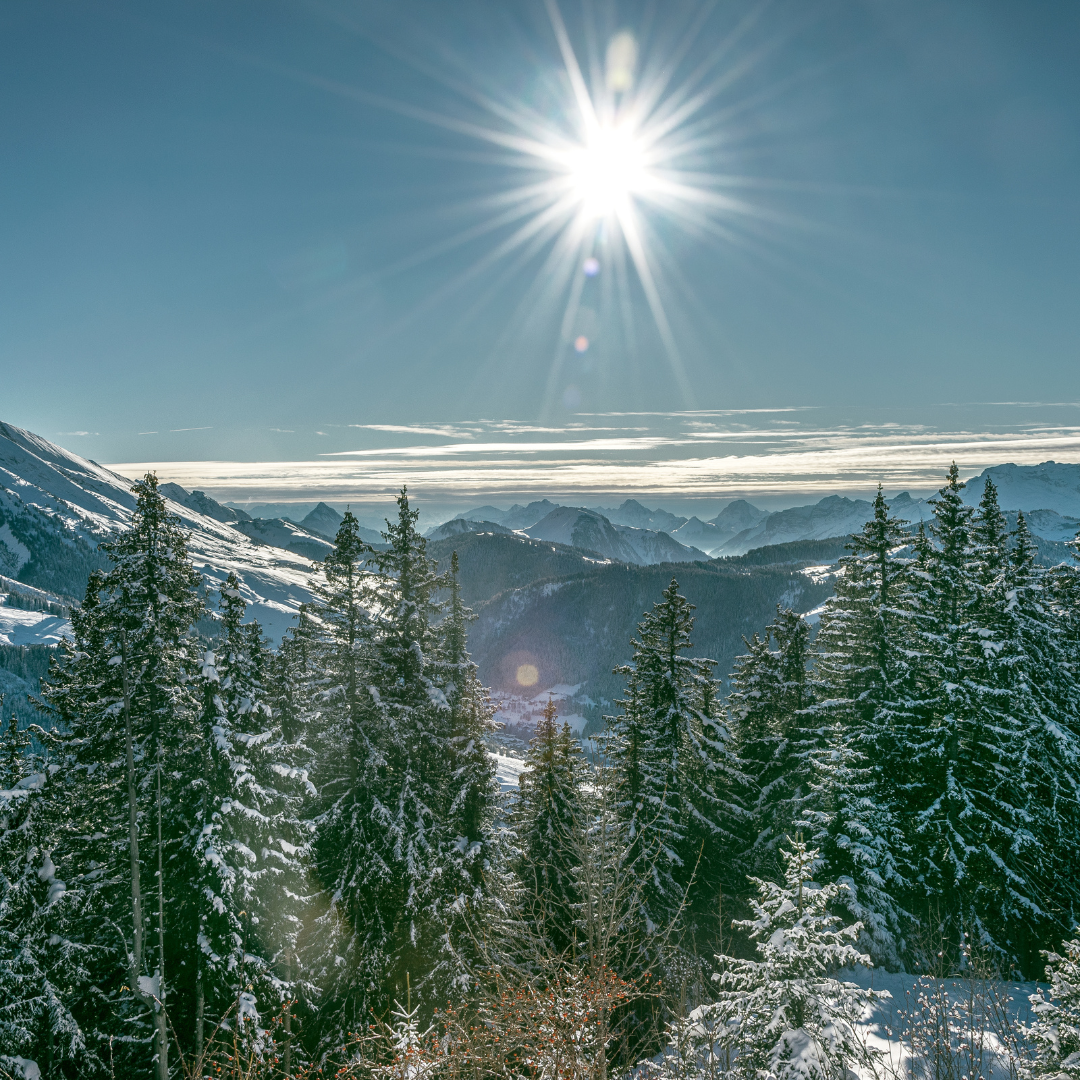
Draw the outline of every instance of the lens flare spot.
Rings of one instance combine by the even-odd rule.
[[[583,264],[583,271],[586,276],[591,278],[597,276],[600,271],[600,262],[594,257],[588,257]]]
[[[584,353],[588,350],[590,342],[587,336],[581,335],[575,339],[574,344],[575,351],[580,354]]]
[[[531,687],[537,684],[539,677],[539,673],[537,667],[532,664],[521,664],[516,671],[516,680],[518,684],[524,687]]]
[[[610,39],[606,52],[605,70],[607,89],[613,93],[626,93],[633,88],[638,59],[638,46],[633,33],[628,30],[621,30]]]

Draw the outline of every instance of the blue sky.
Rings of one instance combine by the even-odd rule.
[[[665,461],[690,412],[817,407],[810,430],[922,426],[960,435],[1076,429],[1075,409],[940,410],[944,403],[1077,401],[1080,333],[1080,7],[1073,3],[922,2],[622,3],[528,0],[116,3],[9,0],[0,11],[0,416],[103,462],[315,462],[361,450],[340,494],[363,488],[363,459],[400,460],[403,447],[434,447],[429,483],[462,438],[530,442],[529,426],[579,445],[558,460],[577,460],[602,433],[597,414],[664,413],[654,446],[597,450],[606,461]],[[618,31],[630,32],[638,50],[632,87],[613,100],[623,109],[667,71],[666,95],[710,89],[680,129],[678,161],[661,145],[650,165],[712,199],[669,206],[651,190],[628,195],[644,238],[653,296],[612,220],[589,221],[587,243],[559,253],[567,230],[513,247],[530,214],[505,215],[523,185],[552,183],[552,174],[505,144],[528,112],[542,138],[582,139],[565,46],[598,101],[611,92],[604,51]],[[599,255],[597,276],[580,275],[580,255]],[[1077,459],[1067,436],[1056,457]],[[522,450],[534,464],[550,451]]]

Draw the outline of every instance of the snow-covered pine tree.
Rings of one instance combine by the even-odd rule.
[[[438,812],[440,878],[435,916],[445,925],[435,981],[452,992],[461,992],[468,983],[467,967],[477,959],[468,920],[486,906],[484,879],[500,873],[500,847],[494,843],[494,829],[500,794],[493,761],[486,751],[485,738],[494,727],[493,709],[486,690],[481,684],[467,648],[467,625],[474,617],[461,598],[458,556],[454,551],[447,583],[449,592],[445,616],[438,630],[438,647],[435,679],[446,702],[442,723],[446,754],[445,780]]]
[[[269,680],[271,707],[287,743],[294,745],[303,745],[318,710],[320,641],[316,626],[311,616],[308,605],[301,605],[295,626],[290,627],[270,661]]]
[[[1080,940],[1074,939],[1065,942],[1063,948],[1064,956],[1052,951],[1043,953],[1046,963],[1045,977],[1050,984],[1049,990],[1039,989],[1029,997],[1034,1022],[1023,1026],[1023,1033],[1034,1049],[1034,1056],[1021,1062],[1019,1072],[1022,1080],[1056,1080],[1080,1080]]]
[[[329,978],[329,1005],[323,1009],[325,1042],[339,1045],[375,1009],[381,1012],[405,992],[407,979],[420,1000],[429,1001],[436,990],[433,979],[446,929],[441,911],[457,897],[442,895],[439,813],[455,765],[449,743],[451,709],[440,684],[437,591],[446,584],[426,555],[426,544],[415,528],[417,516],[403,490],[398,500],[398,515],[383,534],[388,548],[374,553],[359,540],[356,519],[347,512],[333,551],[324,562],[325,585],[320,585],[311,615],[323,624],[326,686],[318,728],[319,775],[314,779],[323,801],[315,847],[318,871],[331,906],[321,926],[345,929],[345,937],[319,934],[318,963]]]
[[[541,939],[545,940],[554,955],[567,955],[577,937],[574,926],[581,900],[578,878],[589,812],[585,786],[587,767],[580,747],[568,726],[557,724],[557,707],[550,696],[531,742],[511,818],[520,854],[517,872],[524,888],[523,904]]]
[[[56,817],[60,802],[46,798],[45,788],[54,772],[40,755],[27,753],[31,741],[28,732],[19,730],[17,717],[12,713],[0,737],[0,1059],[20,1057],[38,1063],[47,1076],[60,1075],[63,1068],[91,1071],[101,1063],[88,1043],[76,1012],[87,1018],[83,1005],[92,992],[89,965],[93,952],[77,939],[86,898],[84,892],[58,878],[51,856],[61,824]],[[50,734],[37,729],[41,742],[52,742]],[[0,724],[3,716],[3,698],[0,694]]]
[[[1023,754],[1023,785],[1026,852],[1018,844],[1016,853],[1025,869],[1035,907],[1011,927],[1010,940],[1025,973],[1039,970],[1040,946],[1073,928],[1080,913],[1080,891],[1076,871],[1080,864],[1080,735],[1076,719],[1080,714],[1080,689],[1075,658],[1068,652],[1068,612],[1061,610],[1046,572],[1036,564],[1036,546],[1021,512],[1013,538],[1013,547],[999,575],[1003,583],[993,591],[999,605],[993,669],[999,709],[1008,711],[1016,720],[1018,746]]]
[[[874,516],[852,540],[851,554],[841,559],[833,596],[826,604],[814,644],[812,721],[828,728],[828,743],[813,758],[816,776],[804,812],[822,856],[827,877],[849,885],[837,898],[849,920],[863,924],[860,946],[882,964],[898,966],[902,951],[902,901],[907,885],[900,868],[906,861],[905,841],[898,816],[898,783],[907,766],[902,759],[903,733],[911,727],[912,678],[905,651],[906,616],[911,604],[908,561],[895,555],[909,541],[903,522],[891,517],[880,485],[874,503]]]
[[[802,808],[814,777],[813,758],[822,745],[823,733],[807,711],[813,700],[807,667],[809,655],[809,627],[799,614],[778,606],[776,620],[766,628],[762,639],[756,636],[747,643],[749,652],[738,658],[731,678],[733,690],[729,704],[740,761],[744,762],[750,781],[744,798],[749,811],[747,844],[749,865],[762,874],[779,870],[779,843],[802,819]],[[775,641],[776,650],[769,649],[770,640]]]
[[[872,1064],[855,1028],[867,1005],[878,995],[835,977],[837,970],[871,963],[855,946],[860,930],[859,924],[845,925],[832,913],[844,886],[834,883],[818,886],[813,881],[818,855],[797,838],[781,851],[786,865],[783,885],[752,878],[759,895],[751,901],[754,918],[735,923],[757,944],[758,960],[717,956],[720,969],[713,977],[718,987],[718,1000],[700,1011],[710,1020],[699,1028],[722,1051],[735,1052],[733,1076],[753,1080],[766,1075],[782,1080],[843,1080],[853,1066]]]
[[[442,871],[446,852],[441,848],[438,816],[457,764],[452,741],[452,711],[442,689],[439,668],[441,645],[438,625],[442,611],[436,596],[449,584],[426,554],[426,540],[415,530],[419,512],[411,508],[404,488],[397,500],[398,515],[382,534],[387,547],[372,556],[381,573],[375,578],[374,601],[378,628],[371,653],[372,721],[384,736],[383,747],[393,786],[387,793],[386,839],[389,874],[378,897],[379,916],[386,933],[386,960],[381,987],[386,1005],[406,992],[407,979],[419,1001],[445,1000],[445,990],[433,977],[446,927],[444,910],[457,899],[453,881],[445,892]]]
[[[39,755],[26,753],[30,741],[13,714],[0,741],[0,948],[0,1064],[7,1058],[22,1057],[39,1065],[45,1076],[60,1076],[68,1069],[90,1072],[103,1066],[79,1021],[87,1021],[86,1001],[94,994],[90,965],[94,950],[79,940],[86,899],[84,889],[58,878],[52,856],[63,823],[56,815],[63,810],[58,800],[47,798],[45,790],[56,771]],[[53,742],[51,734],[38,728],[39,739],[46,744]]]
[[[300,817],[307,774],[295,765],[296,747],[286,743],[273,716],[263,682],[270,658],[258,622],[243,623],[246,607],[239,580],[231,573],[220,590],[218,639],[204,652],[199,678],[203,699],[200,777],[191,787],[199,798],[188,853],[194,867],[193,955],[197,964],[195,988],[195,1052],[202,1052],[207,1022],[212,1027],[248,993],[263,1010],[276,1010],[281,999],[295,996],[291,957],[299,922],[307,831]]]
[[[666,935],[683,913],[714,915],[718,888],[730,875],[744,813],[736,798],[742,779],[712,678],[713,661],[682,655],[692,647],[693,607],[679,592],[675,579],[639,625],[631,663],[615,671],[626,678],[626,697],[618,703],[624,711],[611,721],[606,747],[619,815],[629,846],[627,861],[640,878],[640,915],[648,935]]]
[[[378,900],[390,877],[387,826],[392,804],[388,764],[384,752],[385,733],[376,724],[371,706],[370,654],[374,632],[372,611],[374,575],[368,564],[373,550],[360,538],[357,518],[347,510],[336,535],[335,546],[321,564],[322,577],[312,582],[313,599],[295,635],[296,651],[313,649],[313,710],[308,723],[313,759],[313,782],[318,792],[313,843],[314,866],[321,892],[321,911],[302,943],[301,966],[321,989],[322,1005],[318,1025],[322,1049],[334,1050],[367,1019],[369,1005],[382,1002],[376,994],[387,962],[386,935]],[[299,633],[306,619],[317,635],[317,643],[310,643]],[[296,663],[297,679],[303,679],[304,666]]]
[[[916,917],[933,917],[958,961],[961,935],[965,931],[1006,964],[1020,960],[1015,932],[1040,911],[1027,868],[1030,841],[1023,741],[1019,719],[1000,687],[1005,679],[995,585],[981,586],[977,575],[985,572],[986,552],[978,560],[972,539],[974,510],[962,503],[962,486],[955,463],[944,486],[934,501],[933,547],[916,550],[916,565],[926,566],[911,648],[922,686],[920,695],[925,727],[907,742],[910,841],[917,878],[911,908]],[[997,534],[997,506],[991,486],[976,521],[985,539]]]
[[[45,788],[63,802],[70,817],[51,857],[63,881],[86,883],[89,914],[80,940],[96,948],[95,979],[102,1013],[97,1039],[123,1033],[122,1066],[129,1075],[147,1075],[151,1063],[160,1080],[167,1080],[169,1040],[164,1007],[168,1000],[166,975],[184,962],[189,944],[170,931],[170,912],[180,901],[184,888],[171,877],[190,825],[185,798],[195,746],[198,705],[191,680],[199,651],[189,632],[205,610],[179,519],[169,513],[153,473],[133,485],[136,502],[130,528],[102,547],[114,565],[104,576],[92,576],[82,610],[73,615],[74,640],[60,656],[42,693],[62,724],[62,782]],[[153,1019],[152,1046],[139,1043],[139,1025],[130,1014],[132,1007]]]

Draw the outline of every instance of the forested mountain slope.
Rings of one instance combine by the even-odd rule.
[[[729,569],[718,565],[670,564],[644,567],[620,565],[601,566],[507,590],[476,606],[478,618],[469,631],[470,648],[483,680],[497,690],[514,690],[517,669],[525,663],[537,666],[540,688],[557,684],[585,684],[583,690],[596,700],[614,701],[621,689],[621,678],[612,674],[613,667],[629,660],[631,636],[643,613],[675,576],[682,593],[695,607],[694,654],[716,660],[721,679],[731,672],[735,656],[744,651],[743,636],[749,636],[774,616],[778,602],[804,612],[820,605],[832,590],[790,566]]]

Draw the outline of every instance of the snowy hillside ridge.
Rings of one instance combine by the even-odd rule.
[[[0,422],[0,521],[31,554],[12,577],[25,578],[47,542],[60,550],[80,542],[87,553],[96,551],[97,544],[129,526],[135,501],[131,491],[132,480],[55,445],[29,431]],[[245,600],[270,637],[277,641],[292,622],[301,603],[311,598],[308,584],[316,565],[302,554],[256,543],[229,525],[170,498],[166,503],[190,534],[189,551],[210,588],[218,588],[231,571],[237,574]],[[40,637],[19,617],[4,611],[12,625],[6,633],[15,634],[21,644],[54,642],[58,627],[42,620]],[[86,576],[79,587],[63,590],[70,599],[80,600]],[[12,550],[5,543],[0,554]]]

